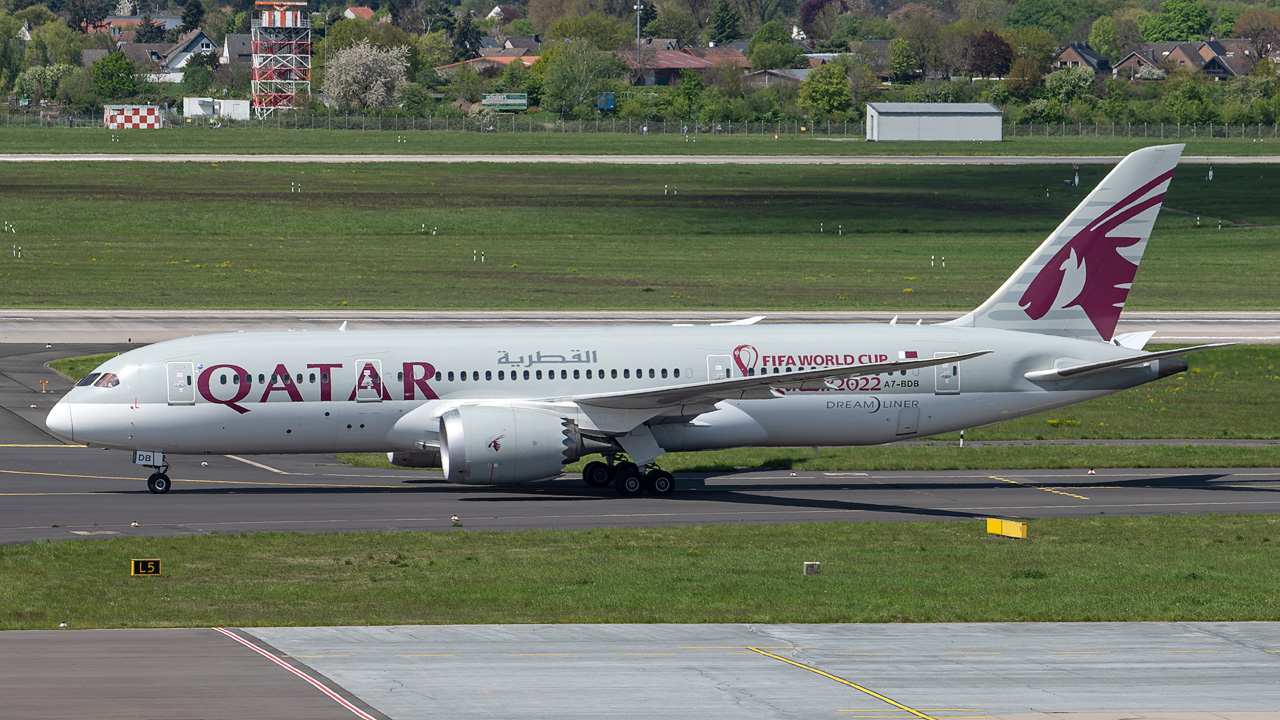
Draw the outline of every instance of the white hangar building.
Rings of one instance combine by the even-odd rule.
[[[867,103],[866,136],[867,141],[1002,141],[1002,110],[988,103]]]

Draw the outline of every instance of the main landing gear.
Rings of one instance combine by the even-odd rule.
[[[646,493],[656,496],[671,496],[675,488],[675,479],[673,475],[651,464],[642,471],[636,464],[628,461],[615,462],[613,456],[606,456],[607,462],[594,461],[586,465],[583,471],[583,479],[590,487],[603,487],[613,483],[620,497],[631,497]]]

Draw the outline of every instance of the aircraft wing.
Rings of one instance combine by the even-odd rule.
[[[1146,353],[1125,358],[1083,364],[1062,368],[1055,368],[1024,373],[1025,378],[1032,381],[1052,381],[1068,379],[1111,369],[1143,364],[1155,360],[1183,355],[1194,352],[1233,345],[1236,343],[1215,343],[1172,350]]]
[[[751,376],[631,391],[569,396],[554,399],[610,409],[658,409],[682,405],[701,404],[711,405],[722,400],[772,397],[771,389],[782,387],[820,390],[828,379],[865,376],[929,367],[972,359],[993,351],[985,350],[946,357],[827,368],[786,373]]]

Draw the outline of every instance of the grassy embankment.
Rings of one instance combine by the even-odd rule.
[[[107,627],[451,624],[611,622],[854,622],[1214,620],[1278,620],[1280,596],[1280,516],[1125,518],[1033,521],[1030,540],[1017,541],[986,535],[980,522],[823,524],[497,533],[443,532],[422,533],[218,536],[45,543],[0,548],[0,629],[56,627],[64,619],[72,628]],[[161,557],[165,574],[158,578],[129,578],[129,559]],[[821,576],[801,576],[802,561],[822,561]]]
[[[969,430],[965,440],[1042,440],[1168,438],[1207,439],[1280,439],[1280,416],[1258,409],[1280,405],[1280,349],[1275,346],[1236,346],[1187,356],[1192,368],[1186,373],[1108,397],[1048,413]],[[957,447],[906,443],[880,447],[823,448],[817,455],[809,448],[750,448],[694,453],[673,453],[663,457],[663,467],[678,472],[724,472],[739,468],[771,468],[807,471],[1067,468],[1086,467],[1268,467],[1280,465],[1280,445],[1253,447],[1189,445],[1159,446],[1043,446]],[[108,358],[110,354],[56,361],[50,364],[63,373],[78,379]],[[340,454],[339,459],[360,466],[391,468],[384,454]],[[566,468],[566,472],[580,471],[583,461]],[[959,435],[951,434],[941,438],[955,440]]]
[[[659,310],[879,309],[891,314],[973,307],[998,286],[1108,169],[1083,165],[1081,188],[1063,188],[1070,167],[594,166],[501,165],[121,164],[71,162],[6,166],[0,189],[7,202],[0,218],[15,224],[23,257],[0,256],[0,305],[9,307],[260,308],[654,309]],[[1128,309],[1273,309],[1280,285],[1280,207],[1264,199],[1280,193],[1280,172],[1264,166],[1220,166],[1209,183],[1198,168],[1185,168],[1174,183],[1128,305]],[[1214,216],[1228,219],[1220,232]]]
[[[764,155],[1122,155],[1144,146],[1185,141],[1187,155],[1274,155],[1280,152],[1280,139],[1203,138],[1206,128],[1200,126],[1194,139],[1188,127],[1178,139],[1176,126],[1167,126],[1162,140],[1159,126],[1134,128],[1135,136],[1126,138],[1124,126],[1116,126],[1117,137],[1108,135],[1111,126],[1099,126],[1099,135],[1010,137],[999,143],[910,143],[869,143],[857,136],[835,135],[834,141],[821,132],[782,136],[775,141],[772,131],[762,135],[756,123],[748,133],[698,135],[695,142],[686,142],[676,122],[668,125],[670,133],[660,134],[661,124],[651,124],[651,133],[643,136],[624,132],[510,132],[486,133],[434,130],[290,130],[287,117],[281,119],[283,129],[173,127],[160,131],[115,131],[96,129],[5,127],[0,134],[0,153],[98,153],[121,154],[156,153],[317,154],[451,154]],[[522,118],[516,127],[528,127]],[[410,120],[400,119],[402,129]]]

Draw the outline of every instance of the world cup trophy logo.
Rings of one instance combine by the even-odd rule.
[[[752,345],[740,345],[733,350],[733,358],[742,376],[748,376],[750,368],[754,368],[759,358],[758,352]]]

